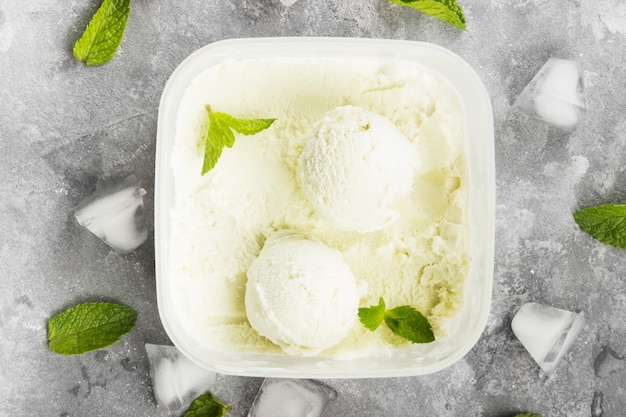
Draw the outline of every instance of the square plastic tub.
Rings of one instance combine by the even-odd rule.
[[[219,373],[263,377],[320,378],[364,378],[424,375],[441,370],[455,363],[471,350],[482,334],[488,318],[492,298],[495,206],[495,175],[493,122],[491,105],[486,89],[473,69],[461,58],[445,48],[429,43],[409,41],[339,38],[257,38],[220,41],[203,47],[186,58],[173,73],[165,86],[160,104],[157,135],[155,185],[155,243],[157,296],[160,318],[172,342],[189,358],[200,365]],[[182,327],[175,316],[169,286],[173,277],[169,276],[170,224],[170,213],[174,203],[174,181],[171,162],[171,157],[176,131],[176,115],[186,89],[205,69],[229,59],[270,58],[275,57],[306,57],[392,60],[418,63],[430,69],[449,82],[456,91],[463,111],[469,183],[469,237],[470,263],[465,289],[464,305],[451,323],[448,336],[426,345],[413,345],[396,349],[389,355],[348,359],[234,352],[228,353],[213,350],[197,343]]]

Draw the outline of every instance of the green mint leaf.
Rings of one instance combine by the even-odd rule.
[[[89,302],[75,306],[64,311],[49,320],[47,335],[49,347],[55,352],[64,355],[72,355],[106,347],[116,342],[134,327],[137,317],[137,312],[124,305],[101,302]]]
[[[204,174],[212,169],[217,163],[224,147],[227,146],[232,147],[235,139],[233,133],[222,120],[219,113],[212,112],[209,106],[206,106],[209,118],[209,127],[205,139],[205,147],[204,160],[202,170],[202,174]]]
[[[598,240],[606,244],[621,248],[626,248],[626,205],[622,204],[608,204],[584,209],[575,213],[574,218],[583,231],[589,234]]]
[[[230,127],[237,132],[246,135],[252,135],[260,132],[270,127],[276,119],[237,119],[230,117]]]
[[[74,44],[73,53],[76,59],[80,61],[84,61],[86,65],[101,65],[109,61],[114,55],[122,39],[127,21],[130,11],[130,0],[104,0],[102,4],[92,18],[81,38]]]
[[[371,331],[376,330],[382,322],[384,318],[386,306],[382,297],[381,297],[377,306],[373,306],[361,308],[358,309],[358,315],[359,319],[364,326]]]
[[[519,413],[521,414],[516,414],[515,417],[541,417],[541,415],[532,413]]]
[[[232,409],[219,400],[216,396],[209,392],[207,392],[194,400],[183,417],[222,417]]]
[[[410,7],[447,23],[462,30],[466,30],[465,19],[461,6],[457,4],[455,0],[389,0],[390,2],[404,6]]]
[[[270,127],[276,119],[237,119],[225,113],[217,112],[213,112],[208,104],[206,108],[208,115],[209,123],[205,139],[205,149],[203,165],[201,174],[203,175],[211,170],[217,163],[225,146],[230,147],[234,146],[235,137],[233,131],[246,135],[252,135],[260,132]]]
[[[385,312],[384,321],[393,333],[413,343],[428,343],[434,341],[435,339],[431,326],[427,319],[418,311],[412,307],[408,306],[400,306]]]
[[[380,325],[384,321],[388,328],[395,334],[413,343],[428,343],[434,341],[435,337],[430,324],[426,318],[418,311],[412,307],[408,306],[402,306],[387,310],[383,297],[381,297],[378,305],[358,309],[358,313],[359,319],[364,326],[371,331],[376,330]]]

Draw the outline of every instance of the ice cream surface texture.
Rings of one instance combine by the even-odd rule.
[[[261,58],[223,61],[208,68],[187,87],[178,111],[172,161],[175,195],[172,211],[169,251],[169,286],[173,313],[183,330],[199,344],[215,351],[286,355],[281,346],[306,346],[288,353],[302,355],[320,349],[319,357],[345,358],[388,353],[411,344],[382,326],[372,333],[356,319],[333,347],[312,338],[318,329],[302,329],[311,332],[311,340],[288,340],[287,331],[277,339],[278,328],[296,326],[291,320],[305,319],[295,305],[297,298],[285,297],[284,306],[273,299],[271,309],[284,308],[284,313],[258,321],[260,313],[246,303],[246,289],[249,284],[252,293],[265,272],[272,269],[285,280],[284,261],[261,267],[268,253],[282,260],[289,258],[272,237],[279,230],[294,229],[329,249],[327,269],[341,262],[331,260],[340,255],[360,288],[358,302],[347,288],[320,276],[315,288],[324,291],[339,287],[346,308],[369,307],[383,297],[388,308],[409,305],[426,315],[438,339],[444,337],[462,305],[469,260],[468,181],[462,106],[456,92],[446,80],[415,62],[338,58]],[[233,148],[225,148],[214,168],[202,177],[203,139],[208,125],[205,105],[238,118],[276,118],[270,128],[251,136],[237,135]],[[327,204],[333,210],[326,214],[315,198],[337,197]],[[349,231],[335,225],[338,216],[352,226]],[[331,146],[316,142],[321,138],[334,141]],[[292,264],[311,260],[310,256],[297,261],[293,252]],[[324,249],[310,250],[321,257]],[[314,274],[309,264],[304,275]],[[351,131],[356,125],[363,133]],[[347,322],[347,311],[340,316]]]
[[[414,171],[420,164],[416,150],[390,120],[376,113],[354,106],[341,106],[329,111],[315,127],[306,142],[298,162],[297,175],[301,188],[318,215],[338,229],[351,231],[366,232],[382,229],[398,219],[400,213],[392,208],[397,199],[410,194]]]
[[[356,279],[338,251],[330,248],[320,242],[289,231],[280,231],[270,237],[266,242],[258,257],[249,268],[247,275],[248,279],[245,296],[245,303],[248,319],[253,328],[288,353],[307,355],[314,355],[337,344],[355,324],[359,302]]]

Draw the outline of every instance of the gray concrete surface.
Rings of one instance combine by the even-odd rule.
[[[429,41],[453,50],[474,66],[489,91],[494,109],[497,186],[495,278],[492,309],[487,328],[474,349],[457,364],[435,375],[406,378],[326,381],[340,393],[327,409],[326,416],[511,416],[520,411],[532,411],[545,416],[626,416],[626,371],[623,367],[607,375],[597,376],[593,364],[607,345],[619,355],[626,355],[626,251],[601,244],[581,232],[571,217],[575,210],[595,204],[626,202],[626,4],[619,0],[461,0],[469,25],[466,33],[385,0],[301,0],[287,10],[278,0],[134,0],[123,44],[115,58],[103,67],[89,68],[75,61],[70,51],[100,1],[0,0],[0,292],[0,416],[163,416],[153,401],[143,343],[170,343],[158,317],[155,292],[152,208],[157,110],[163,86],[174,68],[190,53],[209,42],[236,37],[283,36],[349,36]],[[118,255],[78,225],[71,212],[77,203],[107,178],[135,172],[146,190],[150,233],[148,242],[130,255]],[[511,108],[515,97],[549,57],[573,59],[583,64],[588,110],[583,124],[571,134],[563,134]],[[55,355],[46,346],[46,320],[66,307],[85,300],[115,300],[132,306],[140,313],[136,328],[118,343],[102,351],[67,357]],[[554,375],[546,380],[509,328],[512,315],[528,300],[586,313],[589,323]],[[223,377],[214,392],[234,407],[231,416],[245,416],[261,380],[257,378]],[[603,409],[592,411],[594,396]]]

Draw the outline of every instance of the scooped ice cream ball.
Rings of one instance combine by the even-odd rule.
[[[246,313],[250,324],[260,334],[279,346],[287,353],[296,355],[311,356],[335,345],[344,337],[354,324],[358,313],[359,297],[355,278],[340,253],[318,241],[290,231],[283,231],[271,236],[266,242],[257,259],[253,261],[247,273],[248,279],[245,296]]]
[[[303,192],[319,216],[336,228],[349,231],[367,232],[382,229],[398,219],[399,213],[394,207],[397,199],[410,194],[415,170],[420,165],[416,149],[388,118],[355,106],[342,106],[327,112],[311,133],[299,158],[297,169],[297,177]]]

